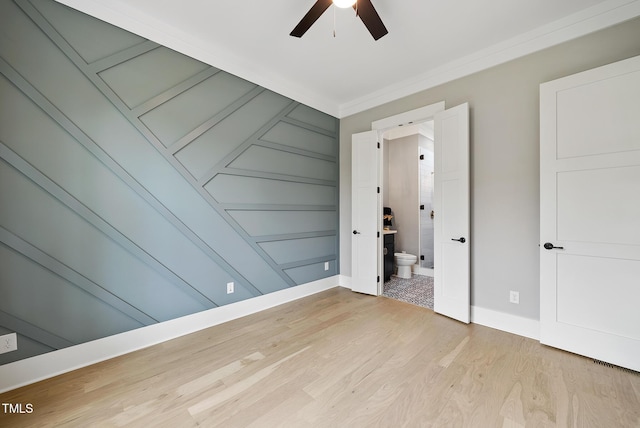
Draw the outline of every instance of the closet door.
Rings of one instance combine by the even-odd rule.
[[[541,208],[540,241],[540,319],[542,343],[635,370],[640,370],[640,239],[640,102],[640,56],[541,85],[541,141],[540,164]]]

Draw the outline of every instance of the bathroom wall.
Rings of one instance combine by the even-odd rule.
[[[390,147],[389,140],[385,138],[383,141],[382,149],[383,153],[382,168],[383,192],[382,191],[383,203],[383,207],[389,207],[389,145]]]
[[[0,335],[17,331],[19,350],[0,355],[0,364],[6,363],[284,289],[338,274],[338,120],[332,117],[212,67],[49,0],[0,1]],[[226,294],[226,283],[234,281],[235,293]]]
[[[385,175],[383,181],[385,191],[383,195],[383,202],[394,210],[394,227],[399,231],[396,235],[396,249],[419,256],[425,255],[425,263],[419,263],[421,267],[433,268],[433,220],[429,217],[432,208],[433,186],[433,167],[434,163],[433,140],[418,133],[403,137],[385,140],[384,151],[383,171]],[[419,160],[419,154],[424,154],[425,160]],[[421,204],[425,205],[425,210],[418,210]]]
[[[415,255],[419,255],[419,211],[418,148],[419,138],[418,133],[404,137],[389,140],[389,184],[388,188],[389,198],[389,205],[393,210],[395,227],[398,231],[395,238],[395,246],[396,252],[404,251]]]
[[[419,162],[419,181],[420,205],[424,205],[424,209],[420,211],[419,215],[420,223],[420,255],[425,258],[419,262],[421,268],[433,269],[434,265],[434,219],[430,217],[433,209],[434,174],[434,156],[433,141],[421,135],[419,137],[419,152],[422,158]]]

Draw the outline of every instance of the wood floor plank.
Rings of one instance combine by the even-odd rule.
[[[385,298],[368,296],[337,288],[0,395],[0,403],[33,404],[32,414],[5,414],[0,408],[0,427],[84,427],[89,426],[178,427],[214,426],[230,427],[445,427],[640,427],[640,375],[594,363],[588,359],[541,345],[533,340],[472,324],[467,326],[423,308]]]

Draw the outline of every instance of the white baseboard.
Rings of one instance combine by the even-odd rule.
[[[530,338],[535,340],[539,340],[540,332],[539,321],[537,320],[526,318],[471,305],[471,322],[477,324],[518,335]],[[339,275],[339,285],[345,288],[351,289],[352,277],[344,275]],[[420,274],[429,274],[430,269],[420,268]]]
[[[343,275],[339,275],[339,279],[338,280],[341,287],[347,288],[351,290],[352,288],[352,278],[349,276]]]
[[[492,328],[511,333],[530,338],[539,341],[540,331],[539,321],[537,320],[521,317],[476,306],[471,306],[471,322]]]
[[[421,275],[432,277],[434,277],[434,269],[427,268],[423,268],[419,266],[417,266],[414,271],[414,273]]]
[[[336,287],[342,282],[338,275],[308,283],[216,308],[160,323],[51,352],[0,366],[0,393],[84,367],[210,327]]]
[[[530,338],[535,340],[539,340],[540,332],[539,321],[537,320],[526,318],[471,305],[471,322],[477,324],[518,335]],[[352,289],[352,277],[344,275],[339,275],[339,285],[345,288]],[[429,274],[421,271],[420,274]],[[430,269],[423,269],[428,271]]]

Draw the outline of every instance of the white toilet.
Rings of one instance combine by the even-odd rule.
[[[417,255],[408,254],[405,252],[400,253],[394,253],[395,261],[397,268],[397,277],[406,279],[410,279],[412,274],[412,267],[417,261]]]

